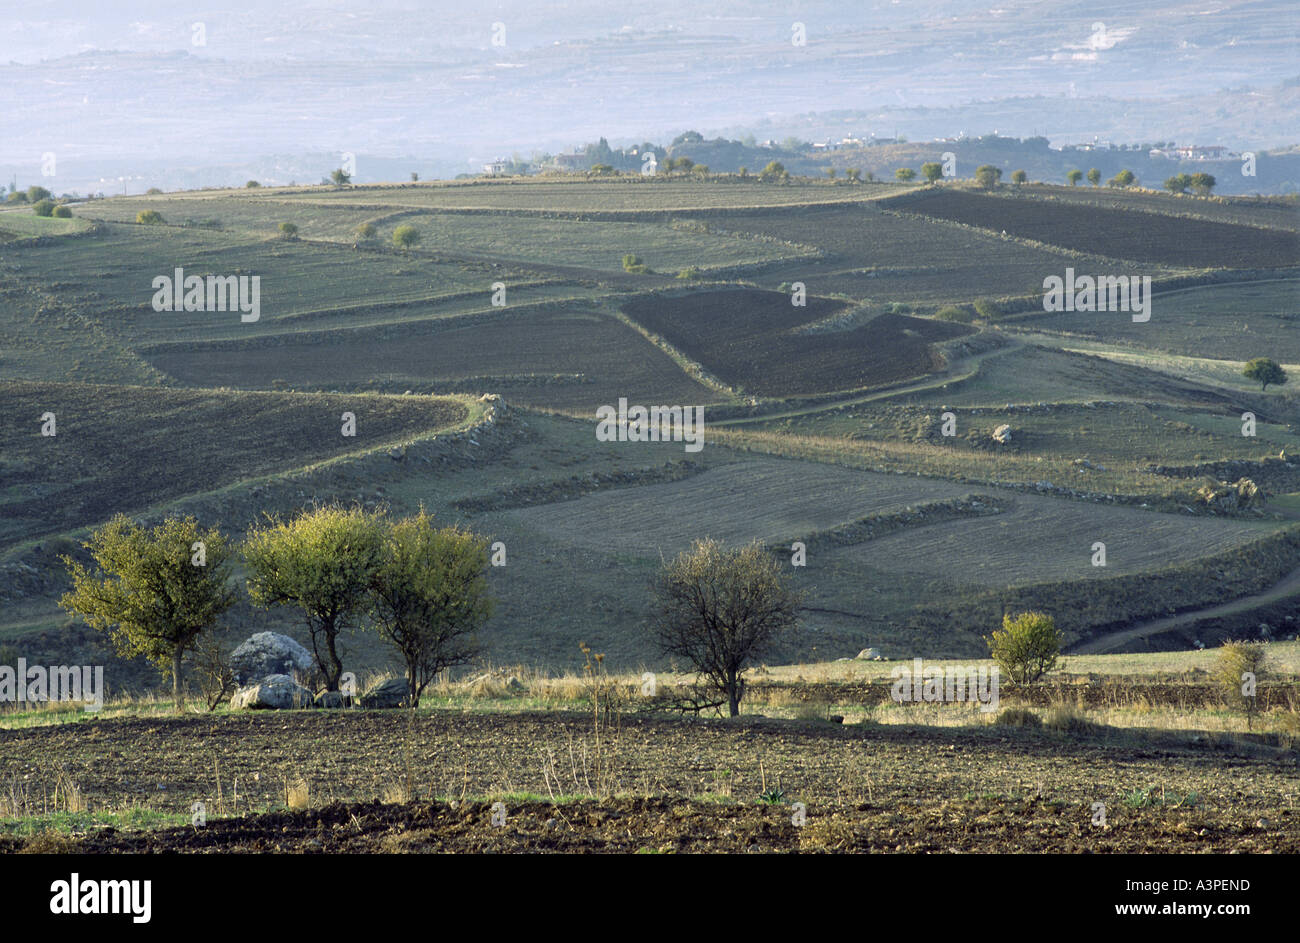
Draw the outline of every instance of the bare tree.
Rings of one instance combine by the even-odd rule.
[[[694,666],[703,687],[717,693],[727,705],[730,716],[737,716],[746,685],[742,672],[782,634],[794,628],[800,595],[789,586],[776,561],[757,541],[737,550],[727,550],[721,543],[710,539],[696,542],[691,549],[664,566],[655,585],[661,612],[654,631],[662,653],[686,658]]]

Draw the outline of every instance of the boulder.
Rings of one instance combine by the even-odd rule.
[[[285,635],[268,631],[254,634],[234,650],[229,660],[237,684],[246,684],[275,675],[307,674],[312,671],[314,663],[311,653],[295,640]]]
[[[991,436],[994,442],[1003,445],[1011,444],[1012,430],[1009,424],[1002,424],[994,429]]]
[[[860,651],[856,657],[861,660],[875,660],[879,658],[879,653],[877,649],[873,648],[865,648]]]
[[[397,708],[405,706],[408,696],[408,689],[407,680],[403,677],[389,679],[380,683],[361,696],[360,701],[362,707],[374,709]]]
[[[313,702],[312,693],[285,674],[275,674],[242,688],[233,695],[230,705],[232,709],[289,709],[309,707]]]

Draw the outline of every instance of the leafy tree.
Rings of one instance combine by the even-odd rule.
[[[783,165],[778,161],[772,159],[763,169],[759,175],[761,181],[768,182],[777,179],[782,179],[787,173]]]
[[[903,182],[908,182],[916,177],[916,171],[911,168],[904,167],[896,169],[895,174],[896,179]]]
[[[250,179],[246,182],[245,187],[250,189],[255,188],[259,188],[262,186],[259,181]]]
[[[711,539],[696,542],[691,549],[664,566],[655,585],[660,609],[654,632],[663,654],[685,658],[692,664],[706,689],[716,694],[728,708],[731,717],[737,716],[745,688],[743,672],[783,634],[795,626],[799,594],[790,588],[776,560],[756,542],[734,551]]]
[[[1132,186],[1136,180],[1136,177],[1131,170],[1123,169],[1108,181],[1108,187],[1125,188]]]
[[[351,175],[346,172],[341,167],[331,172],[329,179],[333,184],[342,186],[350,183],[351,179]]]
[[[355,232],[356,241],[369,241],[374,239],[377,234],[377,228],[372,222],[363,222],[356,227]]]
[[[5,202],[12,203],[27,203],[27,197],[25,191],[9,192]]]
[[[403,249],[410,249],[420,242],[420,233],[415,227],[409,224],[405,224],[395,228],[392,235],[393,244],[397,247]]]
[[[1058,658],[1062,637],[1051,616],[1040,612],[1025,612],[1016,616],[1004,615],[1001,630],[995,630],[990,638],[986,638],[993,659],[1003,673],[1014,683],[1032,683],[1054,668]]]
[[[1003,312],[1001,308],[993,301],[989,299],[979,299],[975,301],[973,306],[977,315],[982,318],[988,320],[996,320],[1002,316]]]
[[[352,626],[370,604],[370,591],[383,560],[383,532],[381,514],[331,505],[312,509],[287,522],[272,519],[251,529],[243,548],[248,574],[248,591],[254,602],[261,606],[290,605],[302,610],[312,642],[314,655],[328,691],[337,691],[343,668],[337,645],[339,633]]]
[[[150,187],[145,192],[146,195],[161,195],[164,191],[157,187]]]
[[[492,604],[488,595],[486,575],[488,563],[487,540],[457,526],[435,527],[431,516],[422,509],[414,516],[388,526],[383,545],[383,559],[374,580],[372,612],[378,634],[396,650],[405,662],[410,706],[417,707],[425,686],[442,670],[471,662],[480,652],[475,635],[491,613]]]
[[[934,183],[940,180],[943,175],[943,165],[939,162],[927,162],[922,164],[921,172],[925,179],[930,183]]]
[[[837,175],[837,170],[834,166],[824,168],[825,172],[830,180],[835,180]]]
[[[33,209],[34,214],[39,217],[48,217],[52,216],[55,204],[51,199],[41,199],[34,204]]]
[[[27,187],[26,194],[27,203],[37,203],[43,200],[48,200],[52,198],[53,194],[48,189],[35,185]]]
[[[1072,187],[1077,186],[1080,181],[1084,176],[1082,171],[1077,169],[1073,169],[1067,172],[1066,179]]]
[[[1021,169],[1013,172],[1011,179],[1014,185],[1024,185],[1027,181],[1027,172]]]
[[[1099,186],[1102,176],[1100,169],[1092,168],[1087,173],[1087,179],[1091,185],[1095,187]]]
[[[1287,374],[1279,364],[1268,358],[1255,358],[1248,362],[1243,371],[1243,376],[1261,383],[1261,391],[1265,391],[1268,385],[1284,385],[1287,381]]]
[[[991,189],[997,186],[1002,176],[1002,170],[994,165],[986,164],[978,167],[975,173],[975,179],[980,186],[986,189]]]
[[[849,168],[844,172],[847,178],[854,183],[860,182],[861,178],[861,168]]]
[[[419,176],[418,172],[410,172],[410,180],[413,182],[419,182]]]
[[[1191,176],[1185,173],[1180,173],[1167,179],[1163,185],[1165,189],[1175,194],[1184,194],[1191,185]]]
[[[593,164],[589,170],[590,175],[599,176],[610,175],[615,172],[614,167],[608,164]]]
[[[709,166],[705,164],[696,164],[691,171],[698,176],[704,177],[708,175],[710,171]]]
[[[1212,672],[1212,678],[1223,692],[1228,706],[1241,710],[1246,715],[1249,729],[1252,725],[1254,715],[1258,711],[1257,686],[1263,679],[1266,666],[1266,652],[1264,644],[1229,641],[1225,643],[1220,650]]]
[[[182,711],[181,685],[183,657],[204,632],[211,630],[236,599],[229,585],[230,555],[225,537],[217,530],[202,531],[193,517],[168,519],[149,531],[119,514],[98,530],[83,544],[97,565],[94,572],[67,556],[61,558],[70,571],[73,588],[58,601],[62,608],[83,618],[92,628],[110,632],[116,650],[125,657],[144,656],[173,678],[174,710]]]
[[[297,237],[299,231],[297,225],[291,222],[281,222],[278,227],[279,230],[286,238],[293,239]]]
[[[162,224],[164,221],[162,216],[157,210],[142,210],[137,215],[136,222],[141,224],[152,225]]]
[[[689,173],[696,163],[690,158],[686,156],[682,156],[674,159],[673,163],[675,168],[684,172]]]
[[[1204,172],[1191,175],[1190,180],[1190,185],[1197,194],[1203,196],[1209,196],[1217,182],[1215,176]]]

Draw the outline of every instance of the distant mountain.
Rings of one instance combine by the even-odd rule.
[[[115,167],[112,177],[245,164],[267,155],[368,155],[373,159],[418,158],[426,175],[474,171],[485,161],[522,150],[562,151],[604,135],[613,143],[667,139],[687,126],[713,137],[876,137],[1045,136],[1055,144],[1156,138],[1261,150],[1300,141],[1297,101],[1297,12],[1293,0],[1217,1],[1203,9],[1161,0],[1152,3],[895,0],[858,4],[808,0],[796,6],[740,0],[617,5],[591,0],[554,4],[504,0],[489,7],[443,3],[417,10],[404,0],[384,0],[345,12],[302,0],[275,5],[218,0],[201,14],[184,14],[159,0],[135,3],[128,18],[88,0],[53,0],[36,13],[11,15],[0,27],[6,107],[0,112],[0,168],[28,179],[39,173],[41,156],[53,153],[61,166]],[[358,180],[379,179],[359,163]]]

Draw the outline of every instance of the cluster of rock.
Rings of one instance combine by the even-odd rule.
[[[1232,483],[1224,481],[1208,481],[1196,490],[1198,500],[1213,510],[1229,512],[1263,506],[1266,501],[1266,493],[1250,478],[1241,478]]]
[[[315,694],[303,681],[309,681],[314,673],[314,661],[310,653],[294,639],[278,633],[262,632],[250,637],[231,654],[230,663],[235,680],[239,687],[231,699],[230,707],[237,710],[322,708],[333,709],[351,706],[353,698],[339,691],[325,691]],[[405,677],[386,679],[356,699],[362,708],[399,708],[408,702],[408,689]]]

